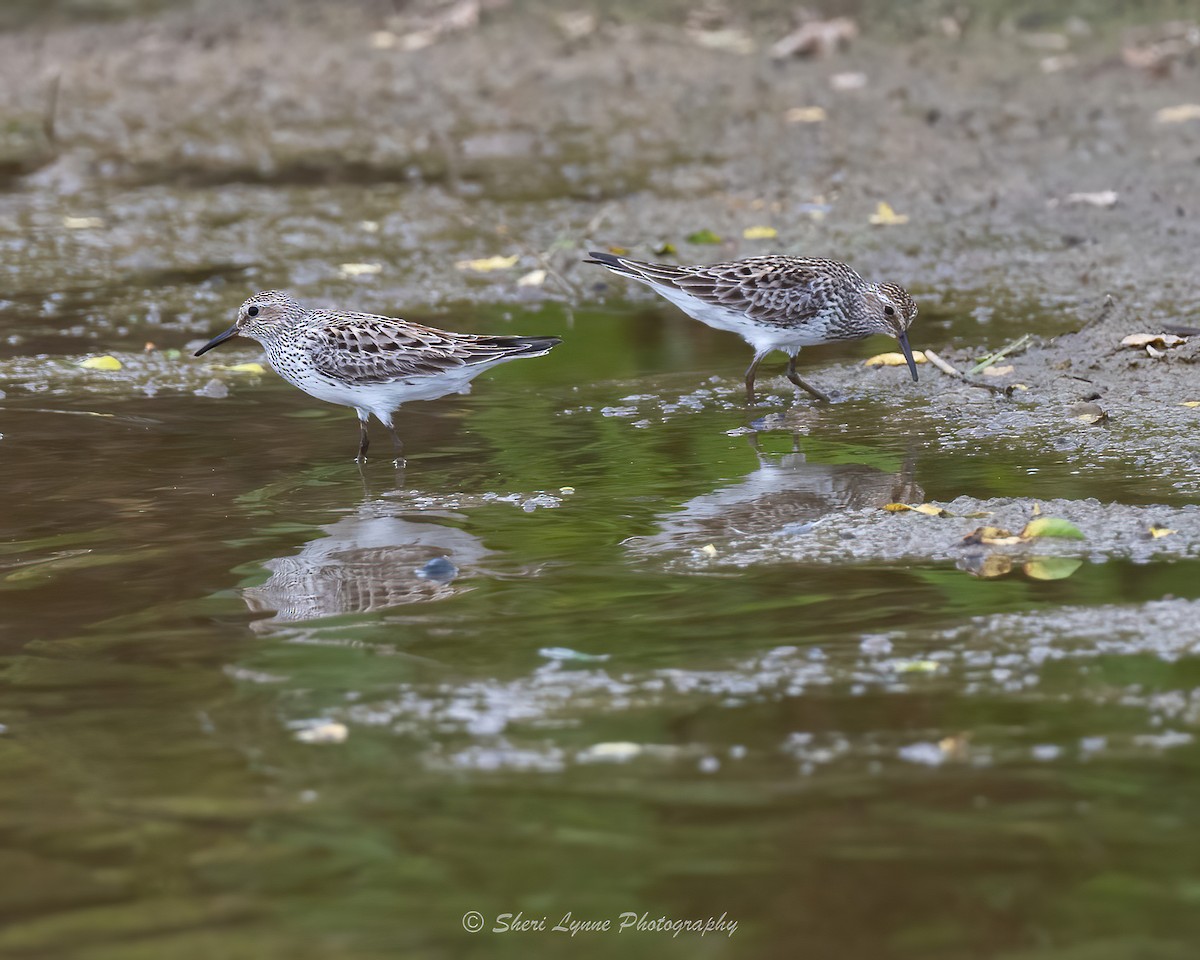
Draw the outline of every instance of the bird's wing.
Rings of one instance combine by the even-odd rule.
[[[306,332],[314,369],[328,376],[355,384],[376,384],[438,375],[503,358],[514,350],[498,338],[453,333],[397,319],[365,314],[336,314],[317,311],[312,314]]]
[[[618,259],[619,266],[606,264],[616,271],[654,286],[677,289],[709,304],[725,307],[757,321],[794,323],[818,315],[840,273],[847,274],[846,280],[853,280],[852,271],[837,262],[810,258],[767,256],[711,265],[681,266]]]

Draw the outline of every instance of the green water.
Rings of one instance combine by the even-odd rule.
[[[1024,657],[1021,631],[973,641],[970,619],[1200,595],[1197,563],[1087,563],[1065,581],[977,580],[947,563],[759,564],[739,569],[693,562],[708,537],[761,534],[780,519],[754,515],[767,483],[786,522],[903,494],[1147,499],[1137,471],[1089,473],[1046,457],[1033,468],[1017,451],[952,452],[866,395],[815,414],[799,437],[785,430],[750,434],[735,391],[745,352],[730,339],[658,309],[618,305],[574,313],[465,310],[441,321],[463,329],[558,334],[566,340],[548,359],[511,364],[479,379],[472,394],[407,408],[398,420],[411,457],[400,473],[384,460],[356,468],[354,415],[306,398],[270,375],[232,380],[226,400],[164,390],[154,396],[8,379],[0,422],[0,495],[7,507],[0,551],[0,956],[97,958],[508,956],[784,957],[1186,957],[1200,932],[1195,744],[1153,738],[1180,731],[1198,677],[1194,661],[1137,650],[1041,661]],[[624,914],[738,924],[705,936],[618,929]],[[603,413],[633,395],[675,402],[698,390],[716,391],[650,422]],[[814,352],[805,376],[886,344]],[[520,912],[545,930],[494,932],[500,915]],[[975,329],[930,311],[929,329],[951,339]],[[568,912],[574,920],[611,922],[610,931],[554,932]],[[441,556],[458,569],[446,583],[414,573]],[[773,402],[754,415],[788,408],[772,367]],[[467,911],[483,915],[484,931],[463,930]]]

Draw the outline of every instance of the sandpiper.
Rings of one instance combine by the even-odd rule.
[[[390,431],[398,459],[404,447],[393,426],[392,413],[407,401],[436,399],[448,394],[469,392],[471,380],[485,369],[516,358],[542,356],[561,341],[559,337],[489,336],[450,332],[394,318],[367,314],[312,310],[284,293],[272,290],[257,293],[242,304],[235,323],[195,352],[197,357],[239,334],[262,343],[271,366],[286,380],[317,399],[356,408],[360,424],[360,443],[356,460],[364,463],[369,445],[367,423],[372,414]]]
[[[601,264],[615,273],[641,281],[689,315],[712,327],[737,333],[756,351],[745,376],[748,403],[753,404],[756,369],[767,354],[777,349],[789,354],[786,378],[820,400],[830,402],[828,395],[800,378],[796,370],[796,357],[802,347],[837,341],[861,339],[874,334],[886,334],[898,339],[915,382],[919,378],[906,332],[917,314],[917,305],[902,287],[894,283],[869,283],[846,264],[828,259],[782,256],[764,256],[707,265],[682,266],[638,261],[602,252],[591,252],[588,262]]]

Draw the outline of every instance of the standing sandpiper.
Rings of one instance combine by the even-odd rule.
[[[451,393],[469,393],[470,381],[485,369],[516,358],[542,356],[561,341],[559,337],[485,336],[450,332],[393,318],[366,314],[311,310],[280,291],[263,291],[243,302],[234,325],[197,350],[196,357],[238,335],[261,342],[268,361],[280,376],[315,398],[356,408],[360,424],[360,444],[356,461],[365,462],[368,446],[367,422],[372,414],[390,431],[398,459],[404,447],[393,426],[392,413],[407,401],[436,399]]]
[[[894,283],[870,284],[844,263],[825,259],[778,256],[765,256],[709,265],[681,266],[637,261],[601,252],[591,252],[589,263],[597,263],[618,274],[641,281],[689,315],[712,327],[737,333],[756,350],[745,377],[748,403],[753,404],[755,375],[762,358],[777,348],[789,355],[786,378],[822,401],[831,401],[825,393],[801,379],[794,368],[800,348],[835,341],[862,339],[873,334],[886,334],[898,339],[915,382],[919,378],[906,332],[917,315],[917,305],[902,287]]]

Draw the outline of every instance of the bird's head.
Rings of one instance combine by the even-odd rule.
[[[304,308],[298,301],[279,291],[267,290],[258,293],[248,299],[241,305],[234,325],[211,340],[198,350],[194,356],[199,356],[228,340],[239,335],[260,341],[269,336],[284,322],[303,316]]]
[[[913,380],[918,381],[917,369],[906,333],[918,314],[917,304],[901,285],[889,282],[872,285],[865,296],[867,320],[873,331],[896,338],[907,361]]]

